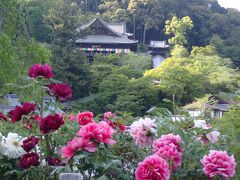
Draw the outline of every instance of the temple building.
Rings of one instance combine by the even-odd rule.
[[[76,40],[76,44],[79,49],[85,52],[88,57],[94,57],[95,54],[99,53],[103,54],[124,53],[128,53],[132,51],[134,52],[138,49],[137,48],[138,41],[131,40],[130,38],[132,34],[126,32],[126,23],[107,23],[102,20],[98,18],[95,18],[94,20],[87,24],[83,25],[77,29],[78,32],[85,31],[87,35],[84,37],[80,38]]]
[[[151,40],[149,46],[148,44],[148,49],[152,55],[159,55],[166,56],[166,53],[168,53],[170,48],[170,46],[165,42],[167,41],[155,41]]]

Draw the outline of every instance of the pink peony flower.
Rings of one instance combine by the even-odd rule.
[[[203,170],[205,175],[211,178],[220,175],[224,177],[229,178],[234,176],[236,171],[235,169],[237,164],[236,163],[234,156],[229,156],[226,151],[223,151],[211,150],[209,154],[210,155],[205,155],[201,161],[201,163],[203,166]]]
[[[178,152],[181,152],[182,154],[183,150],[180,143],[181,143],[181,137],[179,135],[167,134],[168,135],[163,135],[158,139],[153,142],[153,149],[155,152],[164,145],[167,144],[172,144],[177,148]]]
[[[123,123],[118,121],[116,122],[112,122],[112,119],[116,117],[116,114],[113,113],[109,111],[107,112],[105,112],[104,115],[104,119],[111,127],[116,128],[116,127],[120,129],[121,132],[122,130],[122,132],[126,130],[126,125]]]
[[[162,135],[161,138],[158,139],[153,142],[153,150],[156,154],[165,159],[171,164],[171,169],[176,169],[181,166],[182,158],[182,153],[183,151],[181,145],[180,146],[181,141],[181,137],[178,135],[169,134],[167,135]]]
[[[72,114],[73,115],[69,115],[68,117],[70,122],[74,122],[76,118],[76,116]]]
[[[92,142],[91,142],[87,139],[80,138],[76,138],[68,142],[66,146],[63,146],[61,150],[62,152],[62,158],[65,158],[70,159],[74,156],[77,151],[84,150],[90,152],[95,152],[96,150],[96,144]]]
[[[65,83],[62,83],[58,84],[50,84],[48,87],[50,91],[51,94],[55,96],[61,101],[63,101],[71,98],[72,96],[72,89]]]
[[[53,115],[49,115],[46,117],[42,119],[41,120],[40,125],[40,129],[43,134],[46,134],[54,131],[57,130],[64,124],[64,120],[63,120],[62,116],[58,115],[59,114],[55,114]]]
[[[175,170],[176,169],[181,166],[182,160],[182,153],[181,153],[177,150],[176,146],[175,146],[172,144],[168,144],[158,149],[158,150],[155,154],[163,158],[168,161],[171,166],[171,169]]]
[[[103,143],[111,145],[116,143],[116,141],[112,139],[112,137],[115,132],[109,125],[109,124],[103,121],[98,124],[96,123],[90,123],[82,127],[78,133],[78,135],[82,136],[85,139],[89,139],[87,140],[93,139],[100,143]]]
[[[49,79],[53,77],[52,67],[50,65],[46,64],[42,65],[43,64],[34,64],[29,70],[29,77],[35,78],[39,77],[43,77],[47,79]]]
[[[135,143],[139,145],[144,147],[145,146],[150,145],[152,143],[153,135],[155,134],[156,130],[156,125],[153,120],[152,120],[149,118],[142,119],[142,118],[137,121],[133,122],[133,123],[130,128],[130,134],[133,138],[135,141]]]
[[[162,158],[156,155],[151,155],[153,156],[148,156],[144,161],[139,163],[135,173],[136,180],[168,180],[170,177],[170,173],[169,166],[165,159]]]
[[[77,116],[77,120],[80,126],[81,125],[85,125],[89,123],[94,123],[95,121],[93,119],[93,113],[91,112],[86,111],[88,112],[83,112],[78,114]]]
[[[112,139],[113,135],[115,132],[109,125],[109,124],[103,121],[101,121],[98,125],[101,131],[101,135],[97,137],[96,141],[97,140],[99,142],[100,142],[111,145],[116,143],[116,141]]]

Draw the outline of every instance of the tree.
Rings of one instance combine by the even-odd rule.
[[[125,88],[127,85],[128,79],[126,76],[117,74],[112,74],[104,79],[99,85],[99,95],[98,93],[99,98],[99,102],[103,110],[113,110],[113,106],[115,101],[117,100],[118,95],[123,93]]]
[[[53,64],[57,78],[63,81],[68,81],[73,90],[73,98],[75,99],[81,97],[87,96],[91,90],[90,79],[91,79],[90,72],[90,65],[87,59],[84,54],[76,49],[75,43],[75,39],[80,36],[76,30],[80,17],[82,17],[80,13],[76,4],[68,4],[68,2],[60,0],[62,1],[58,1],[58,5],[50,10],[50,12],[46,18],[46,20],[54,32],[54,39],[51,45],[52,56],[51,60]]]
[[[175,45],[186,45],[187,43],[186,35],[189,29],[190,31],[193,27],[193,23],[190,17],[188,16],[181,18],[183,19],[178,19],[175,15],[170,22],[170,20],[167,20],[166,23],[166,27],[165,25],[166,30],[166,34],[171,35],[171,34],[175,36],[169,39],[169,43]]]
[[[234,91],[236,86],[236,77],[234,73],[234,70],[230,68],[229,61],[228,59],[224,59],[218,56],[214,50],[214,48],[210,46],[205,47],[194,47],[190,55],[188,56],[178,57],[174,56],[167,59],[158,67],[152,70],[149,70],[145,72],[144,76],[155,82],[158,87],[170,97],[173,93],[178,101],[182,103],[191,102],[195,98],[200,97],[207,93],[214,94],[220,91]]]
[[[145,115],[146,111],[148,110],[152,107],[158,104],[158,91],[156,87],[152,86],[151,82],[150,82],[144,78],[140,78],[138,79],[133,79],[129,81],[123,93],[119,94],[117,99],[114,103],[114,107],[112,108],[116,111],[119,111],[130,112],[135,116]]]
[[[118,0],[113,0],[115,1],[104,1],[102,5],[101,3],[98,8],[100,13],[105,20],[109,22],[126,22],[128,18],[128,13],[126,7],[122,6],[119,2]]]
[[[26,23],[26,20],[24,16],[24,11],[21,1],[11,0],[13,1],[7,1],[5,0],[0,2],[0,10],[1,14],[0,21],[0,79],[0,96],[10,92],[15,93],[13,92],[20,93],[21,89],[17,89],[14,87],[9,86],[9,84],[16,83],[21,84],[21,79],[19,79],[19,76],[27,73],[28,69],[32,64],[37,63],[44,63],[49,62],[50,52],[44,46],[40,45],[30,37]]]
[[[141,29],[143,29],[143,34],[142,43],[145,44],[146,42],[146,34],[148,30],[153,29],[157,29],[158,31],[159,26],[163,19],[163,17],[161,5],[158,0],[130,0],[128,7],[128,11],[129,11],[133,18],[134,26],[134,28],[136,24],[140,24],[137,26]]]

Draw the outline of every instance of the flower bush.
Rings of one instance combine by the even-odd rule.
[[[54,76],[50,65],[35,64],[29,70],[29,78],[40,90],[41,98],[27,102],[23,102],[22,105],[17,106],[7,114],[0,113],[0,175],[5,178],[22,179],[57,179],[60,172],[78,172],[82,174],[85,179],[127,179],[147,180],[187,179],[222,178],[232,178],[237,173],[237,167],[234,155],[227,154],[229,142],[227,136],[221,134],[218,128],[214,127],[214,120],[194,120],[186,116],[186,119],[182,121],[173,121],[168,113],[162,113],[150,114],[145,117],[133,117],[128,114],[119,112],[114,113],[109,111],[95,117],[93,112],[77,112],[68,114],[65,112],[59,112],[60,102],[68,100],[72,97],[72,89],[66,84],[53,79]],[[46,103],[43,98],[46,96],[52,96],[51,101]]]

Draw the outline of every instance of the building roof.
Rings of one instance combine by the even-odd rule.
[[[79,31],[89,29],[92,31],[86,37],[80,38],[76,40],[76,43],[86,43],[107,44],[135,44],[139,42],[137,41],[136,41],[128,39],[129,33],[126,33],[126,23],[107,23],[104,21],[98,18],[95,18],[94,20],[87,24],[83,25],[76,30]]]
[[[191,104],[189,104],[183,107],[184,109],[193,110],[206,110],[204,109],[214,110],[229,111],[230,107],[230,105],[228,104],[214,104],[214,105],[203,102],[194,102]]]
[[[212,105],[205,102],[203,102],[197,101],[199,102],[194,102],[183,107],[185,109],[193,110],[202,109],[219,109],[214,105]]]
[[[126,38],[120,37],[111,36],[101,35],[88,35],[88,36],[81,38],[77,39],[76,42],[77,43],[87,43],[92,44],[90,43],[103,44],[134,44],[139,42],[137,41],[131,40]]]
[[[124,22],[120,23],[106,23],[106,25],[116,32],[117,32],[121,34],[127,33],[126,32],[126,23]]]

